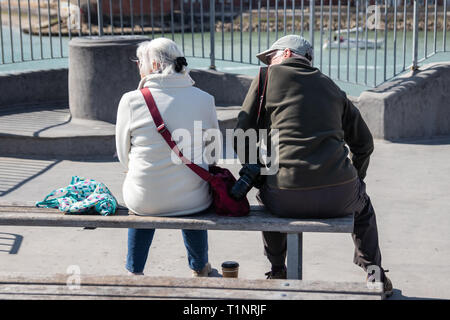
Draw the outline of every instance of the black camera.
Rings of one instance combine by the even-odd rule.
[[[230,194],[235,200],[239,200],[243,199],[253,186],[259,188],[263,185],[265,176],[261,176],[261,166],[258,164],[245,164],[239,172],[240,178],[236,182],[232,188]]]

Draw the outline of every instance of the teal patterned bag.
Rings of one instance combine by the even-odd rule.
[[[107,187],[102,183],[100,183],[92,179],[87,179],[73,175],[70,185],[64,188],[57,189],[47,195],[43,201],[36,203],[36,207],[51,208],[56,208],[65,213],[99,213],[102,215],[110,215],[115,213],[117,206],[117,201]]]

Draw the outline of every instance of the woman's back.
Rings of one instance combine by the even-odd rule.
[[[116,140],[119,159],[128,169],[127,175],[123,187],[124,200],[129,209],[140,215],[164,215],[168,216],[181,215],[202,211],[210,205],[212,200],[209,191],[209,185],[183,164],[178,159],[158,132],[140,90],[135,90],[124,95],[119,106],[116,128]],[[149,88],[168,130],[171,132],[176,142],[181,134],[182,138],[177,144],[187,158],[207,169],[207,165],[202,162],[204,144],[201,129],[206,130],[211,128],[218,129],[218,124],[213,97],[197,88],[193,87],[193,80],[186,74],[175,73],[167,75],[155,74],[146,77],[142,82],[144,87]]]

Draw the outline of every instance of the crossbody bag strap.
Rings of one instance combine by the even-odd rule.
[[[170,131],[166,127],[149,88],[142,88],[141,91],[143,95],[146,102],[148,108],[156,126],[157,130],[161,135],[169,146],[182,161],[188,167],[205,181],[211,181],[212,175],[208,171],[197,165],[193,163],[183,155],[181,151],[178,148],[176,144],[173,140]]]
[[[257,127],[259,122],[264,100],[265,97],[267,84],[269,71],[269,67],[267,67],[265,77],[264,83],[262,89],[261,86],[261,76],[263,68],[260,68],[259,80],[258,87],[258,91],[259,105],[256,123]]]

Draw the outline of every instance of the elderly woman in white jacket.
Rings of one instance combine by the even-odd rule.
[[[176,158],[166,142],[158,132],[140,89],[146,87],[150,89],[158,109],[167,127],[175,138],[174,131],[180,129],[190,133],[190,137],[196,137],[197,141],[183,140],[177,143],[187,158],[206,169],[209,165],[203,162],[203,152],[194,149],[201,149],[205,146],[203,137],[194,134],[194,127],[201,124],[203,130],[218,129],[218,124],[214,100],[212,96],[193,86],[194,82],[186,70],[187,63],[182,53],[172,40],[160,38],[140,44],[137,50],[138,63],[141,79],[138,89],[124,94],[119,105],[116,126],[116,146],[119,160],[128,171],[123,185],[123,198],[128,208],[138,215],[159,216],[174,216],[194,214],[206,209],[211,205],[212,201],[208,183],[204,181]],[[193,276],[206,276],[212,271],[208,259],[207,230],[183,230],[182,234],[187,251],[189,265],[193,272]],[[131,274],[142,274],[154,233],[155,229],[128,229],[128,250],[126,268]],[[186,150],[193,151],[191,158]]]

